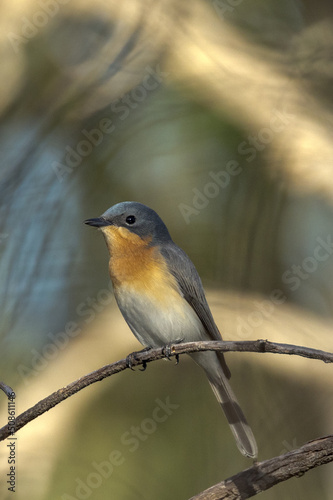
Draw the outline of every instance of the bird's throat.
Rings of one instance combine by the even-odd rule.
[[[109,271],[114,287],[125,286],[135,287],[136,289],[149,288],[154,281],[158,282],[161,275],[166,272],[166,263],[159,253],[157,248],[151,245],[151,238],[144,239],[124,227],[108,226],[102,229],[110,254]]]

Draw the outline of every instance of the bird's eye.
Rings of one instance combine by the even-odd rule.
[[[126,217],[126,223],[130,225],[134,224],[136,220],[136,217],[133,215],[128,215],[130,216]]]

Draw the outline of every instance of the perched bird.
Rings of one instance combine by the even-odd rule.
[[[148,207],[138,202],[122,202],[111,207],[101,217],[85,220],[86,224],[99,228],[103,232],[110,255],[109,270],[117,303],[124,318],[137,339],[146,347],[162,347],[176,341],[221,340],[221,336],[208,305],[200,278],[190,258],[172,240],[167,228],[157,213]],[[196,363],[203,368],[218,401],[221,405],[236,440],[237,446],[243,455],[254,458],[257,456],[257,447],[255,439],[228,381],[230,373],[222,353],[213,351],[207,351],[189,354]]]

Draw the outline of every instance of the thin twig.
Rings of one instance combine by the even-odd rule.
[[[170,349],[160,348],[150,350],[137,353],[131,357],[131,366],[144,365],[150,362],[169,356],[169,351],[173,355],[209,350],[227,352],[247,352],[270,353],[296,355],[319,360],[329,363],[333,363],[333,353],[293,345],[273,343],[266,340],[258,340],[254,341],[204,341],[178,344],[172,345]],[[17,431],[36,418],[49,410],[64,400],[90,385],[114,374],[124,370],[129,367],[126,359],[124,359],[105,366],[84,376],[68,385],[51,394],[21,414],[17,417],[15,429]],[[6,425],[0,429],[0,442],[10,435],[10,427]]]
[[[300,477],[308,471],[319,466],[333,461],[333,435],[331,435],[309,442],[300,448],[265,461],[256,463],[251,467],[215,485],[193,497],[189,500],[244,500],[253,497],[259,493],[267,490],[277,484],[293,477]]]
[[[0,389],[6,394],[7,398],[15,399],[15,394],[12,388],[3,382],[0,382]]]
[[[234,352],[247,352],[268,353],[294,355],[320,360],[326,363],[333,363],[333,353],[296,345],[271,342],[267,340],[260,339],[255,341],[200,341],[174,345],[172,349],[172,354],[180,354],[199,351],[210,350],[225,352],[233,351]]]

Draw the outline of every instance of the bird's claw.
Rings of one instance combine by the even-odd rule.
[[[138,369],[141,371],[145,371],[147,367],[147,362],[144,360],[142,363],[142,368]]]
[[[182,338],[174,340],[172,343],[170,343],[164,346],[163,351],[164,356],[165,354],[166,359],[171,360],[171,356],[174,355],[175,355],[176,361],[176,365],[179,364],[179,354],[174,354],[172,348],[173,345],[182,343],[185,340]]]
[[[163,353],[168,360],[171,360],[171,345],[173,344],[167,344],[163,349]]]
[[[149,346],[141,350],[130,353],[126,358],[126,368],[128,368],[132,370],[133,371],[135,371],[133,367],[133,361],[137,361],[137,357],[136,355],[141,353],[149,351],[152,348]],[[147,363],[144,359],[142,362],[142,368],[138,369],[141,371],[145,371],[147,366]]]
[[[134,354],[136,353],[133,353],[129,354],[126,358],[126,368],[128,368],[132,370],[132,371],[136,371],[133,368],[133,359],[135,359],[135,358]]]

